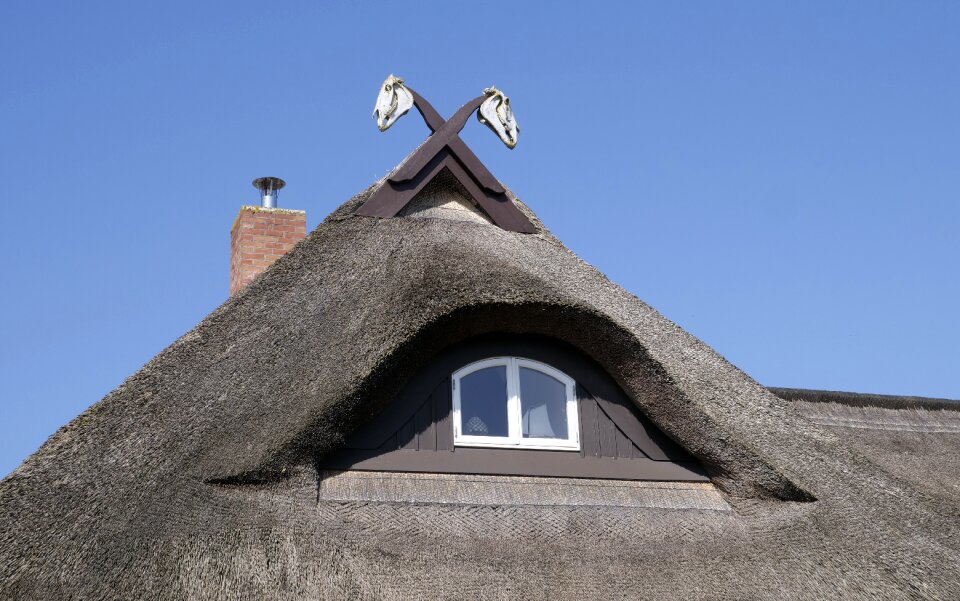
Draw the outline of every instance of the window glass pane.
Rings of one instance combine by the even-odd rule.
[[[462,434],[469,436],[491,436],[504,437],[508,436],[506,367],[501,365],[478,370],[460,379],[460,405]]]
[[[564,383],[544,373],[521,366],[519,370],[522,423],[522,437],[527,438],[547,438],[568,439],[566,403],[566,388]]]

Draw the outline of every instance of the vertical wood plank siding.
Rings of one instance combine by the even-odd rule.
[[[394,400],[353,434],[342,449],[318,459],[318,466],[330,469],[355,469],[537,475],[583,477],[615,477],[623,479],[706,480],[705,473],[696,460],[662,433],[644,416],[605,372],[586,356],[560,342],[546,339],[504,338],[473,342],[443,353],[429,366],[409,380]],[[451,373],[468,363],[494,356],[523,357],[547,363],[576,379],[580,426],[580,451],[537,451],[518,449],[455,448],[453,441]]]

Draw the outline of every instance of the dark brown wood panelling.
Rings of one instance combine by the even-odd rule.
[[[434,391],[432,395],[435,420],[435,428],[437,439],[437,451],[451,451],[454,449],[453,440],[453,431],[451,411],[449,409],[452,405],[452,391],[449,375],[441,380],[441,382]]]
[[[593,398],[588,396],[583,388],[578,385],[578,394],[580,414],[581,449],[581,455],[588,457],[597,457],[601,456],[601,450],[599,442],[599,437],[598,414],[599,410],[596,402]]]
[[[417,450],[417,439],[414,421],[414,417],[412,416],[405,421],[398,431],[398,442],[399,448]]]
[[[706,477],[696,460],[657,429],[636,407],[606,373],[588,358],[561,343],[542,340],[511,339],[499,341],[484,341],[465,345],[442,354],[406,384],[398,397],[350,437],[342,449],[319,459],[320,467],[335,469],[362,469],[499,474],[516,474],[637,479],[671,479],[702,480]],[[581,447],[580,452],[453,447],[451,372],[469,363],[493,356],[520,356],[546,363],[568,374],[577,381]]]
[[[606,457],[617,457],[616,446],[616,433],[617,429],[611,418],[610,420],[602,410],[598,412],[599,441],[601,452],[601,456]]]
[[[628,458],[626,459],[633,458],[636,447],[618,427],[615,432],[616,454],[615,456],[619,458]]]
[[[416,413],[417,449],[421,451],[436,451],[436,437],[434,425],[432,394]]]
[[[377,455],[371,451],[347,450],[322,461],[321,468],[336,470],[365,470],[441,473],[543,476],[550,477],[604,478],[632,480],[695,481],[709,481],[699,464],[652,460],[648,458],[624,459],[585,457],[569,452],[460,447],[453,452],[427,453],[403,450]]]

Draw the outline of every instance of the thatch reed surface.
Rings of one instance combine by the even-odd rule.
[[[873,407],[892,409],[938,409],[960,411],[960,400],[911,396],[899,396],[833,391],[770,387],[769,390],[778,396],[787,400],[830,403],[852,406]]]
[[[626,481],[599,479],[457,474],[447,474],[359,471],[324,471],[320,473],[317,497],[320,501],[406,503],[451,505],[536,506],[642,507],[660,509],[691,509],[727,511],[731,508],[712,484],[703,482]]]
[[[547,232],[515,235],[488,224],[438,219],[377,219],[351,216],[364,194],[346,204],[260,277],[103,399],[63,428],[0,485],[0,599],[636,599],[854,599],[957,598],[960,587],[960,515],[957,492],[940,481],[957,478],[956,468],[924,457],[957,455],[957,433],[857,429],[818,423],[805,408],[776,397],[700,342],[572,254]],[[649,508],[346,502],[319,501],[314,459],[331,450],[396,392],[411,373],[449,344],[494,331],[559,337],[595,358],[659,427],[700,459],[733,511]]]

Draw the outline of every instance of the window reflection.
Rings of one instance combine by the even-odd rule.
[[[522,424],[522,437],[527,438],[551,438],[568,439],[567,414],[567,395],[564,383],[544,373],[521,366],[519,372]]]
[[[462,434],[470,436],[487,436],[506,437],[509,433],[507,405],[508,396],[507,387],[506,366],[494,366],[478,370],[462,378],[460,395]]]

